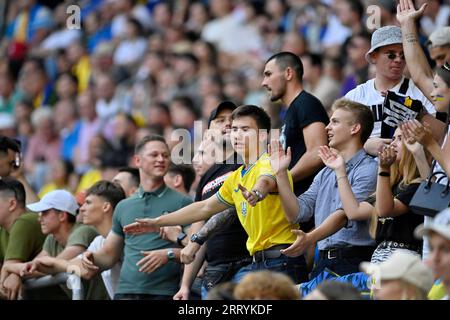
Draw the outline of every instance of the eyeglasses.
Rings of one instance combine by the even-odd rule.
[[[391,60],[395,60],[397,57],[398,56],[399,56],[401,60],[405,60],[405,57],[403,53],[399,54],[397,54],[394,52],[387,52],[385,53],[387,57],[387,58]]]

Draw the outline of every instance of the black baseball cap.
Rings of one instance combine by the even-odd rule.
[[[211,122],[217,117],[217,116],[222,110],[227,109],[233,111],[237,108],[237,105],[231,101],[227,100],[226,101],[222,101],[211,113],[208,122],[208,130],[210,127]]]

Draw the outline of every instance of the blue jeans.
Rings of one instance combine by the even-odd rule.
[[[268,270],[276,272],[280,272],[287,275],[297,284],[307,281],[308,279],[306,264],[305,260],[303,256],[295,257],[294,258],[282,255],[277,258],[267,259],[260,262],[253,262],[250,264],[241,268],[233,278],[232,281],[238,283],[247,273],[262,270]]]
[[[321,273],[326,269],[328,269],[337,274],[341,276],[353,273],[359,273],[359,267],[360,263],[367,260],[360,258],[339,258],[331,259],[319,258],[315,267],[311,275],[311,279],[315,278],[315,277]]]
[[[216,285],[225,282],[230,281],[233,277],[242,267],[247,265],[251,262],[250,258],[248,259],[244,259],[239,261],[221,264],[213,265],[209,265],[206,267],[204,275],[202,281],[201,292],[202,300],[205,300],[207,295],[208,291]]]

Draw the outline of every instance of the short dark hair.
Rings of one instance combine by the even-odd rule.
[[[362,300],[362,297],[359,291],[350,284],[350,283],[338,281],[324,281],[318,286],[316,290],[323,294],[328,300]]]
[[[183,184],[186,191],[189,191],[195,179],[195,172],[192,166],[192,165],[183,164],[179,164],[177,165],[172,163],[169,167],[168,173],[177,174],[181,175],[183,179]]]
[[[15,152],[20,152],[20,141],[6,136],[0,136],[0,152],[6,155],[9,149]]]
[[[118,203],[122,200],[126,198],[124,190],[118,185],[112,182],[103,180],[97,182],[87,190],[86,196],[93,195],[98,196],[103,198],[112,205],[113,209],[115,208]]]
[[[156,135],[151,135],[145,136],[142,140],[138,142],[135,148],[135,154],[138,154],[143,148],[147,143],[154,141],[158,141],[163,143],[169,148],[167,143],[163,136],[154,134]]]
[[[361,126],[361,141],[363,144],[367,141],[371,134],[374,127],[374,119],[373,114],[371,110],[368,106],[362,104],[345,98],[342,98],[335,101],[332,106],[332,110],[333,112],[339,109],[342,109],[349,112],[353,114],[355,118],[355,123],[359,123]]]
[[[296,55],[294,53],[288,52],[284,51],[286,52],[280,52],[273,55],[266,61],[266,64],[272,60],[275,60],[275,62],[278,66],[280,69],[284,70],[289,67],[293,69],[296,75],[298,81],[302,82],[303,75],[304,71],[302,62],[300,58]]]
[[[360,19],[363,17],[364,13],[364,7],[360,0],[346,0],[351,10],[357,13]]]
[[[15,198],[20,206],[24,208],[26,204],[26,196],[25,189],[22,183],[19,181],[15,179],[11,178],[2,178],[4,179],[0,179],[0,193]]]
[[[123,167],[119,169],[119,173],[121,172],[125,172],[130,174],[131,176],[130,181],[133,186],[138,187],[139,187],[140,183],[140,178],[139,169],[130,167]]]
[[[271,120],[268,114],[261,108],[257,106],[253,105],[242,105],[233,111],[232,115],[232,119],[234,120],[241,117],[247,116],[253,118],[256,122],[258,126],[258,129],[263,129],[270,130],[271,128]]]

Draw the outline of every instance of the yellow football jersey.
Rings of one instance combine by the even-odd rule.
[[[277,193],[271,193],[253,207],[245,200],[238,186],[239,183],[248,190],[252,190],[257,181],[260,176],[267,176],[275,179],[275,176],[271,168],[268,154],[264,153],[259,159],[246,170],[242,166],[230,175],[216,194],[219,200],[227,205],[235,207],[241,223],[248,234],[247,248],[251,256],[257,251],[263,250],[279,244],[290,244],[294,242],[296,237],[290,230],[299,228],[299,224],[290,224],[287,220],[281,204],[281,199]],[[292,190],[293,183],[291,175],[289,174],[290,185]]]

